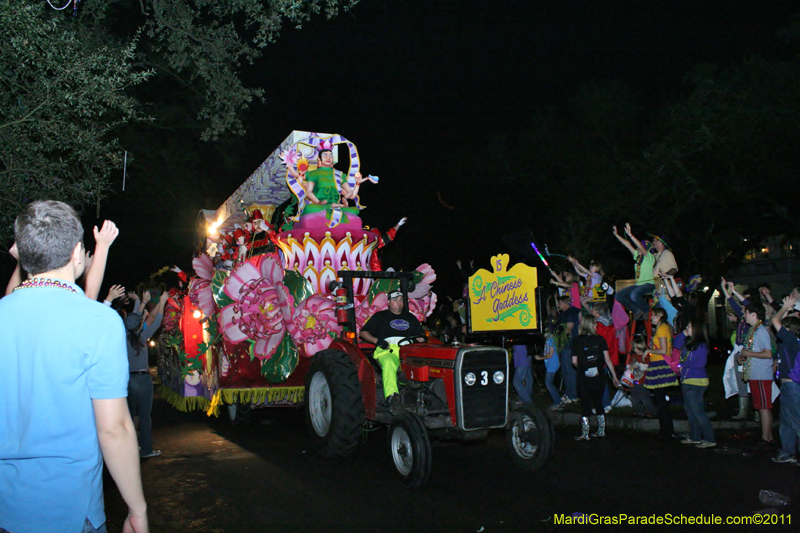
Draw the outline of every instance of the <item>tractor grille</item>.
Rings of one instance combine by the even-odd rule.
[[[508,373],[508,358],[504,349],[493,347],[476,346],[462,349],[456,359],[455,386],[458,408],[458,422],[461,429],[468,430],[506,426],[507,417]]]

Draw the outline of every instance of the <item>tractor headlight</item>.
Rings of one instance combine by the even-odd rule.
[[[495,372],[494,371],[493,378],[494,383],[499,385],[503,383],[505,378],[504,373],[499,370]]]
[[[464,380],[467,385],[470,386],[474,385],[476,381],[476,377],[474,373],[473,372],[469,372],[464,376]]]

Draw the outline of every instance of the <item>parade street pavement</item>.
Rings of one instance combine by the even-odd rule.
[[[152,532],[413,532],[505,532],[558,531],[570,526],[556,524],[557,516],[584,513],[602,516],[693,517],[715,514],[724,518],[747,516],[771,507],[758,501],[762,488],[791,497],[791,504],[776,509],[785,525],[762,527],[771,530],[796,528],[800,517],[800,468],[791,464],[775,464],[770,461],[772,453],[749,450],[754,437],[730,432],[719,435],[720,448],[701,450],[674,442],[659,442],[653,433],[612,430],[606,439],[576,443],[577,428],[557,426],[555,451],[549,464],[539,473],[529,474],[516,468],[507,453],[503,431],[492,433],[487,442],[433,442],[433,468],[429,482],[418,490],[403,489],[394,477],[383,428],[368,434],[366,442],[351,457],[326,459],[311,453],[303,412],[293,408],[256,410],[249,424],[232,426],[227,417],[209,418],[203,413],[179,413],[156,395],[153,415],[155,444],[164,454],[141,464]],[[106,476],[106,503],[110,533],[119,532],[126,510],[112,481]],[[757,528],[728,526],[701,530],[753,531]],[[654,530],[683,530],[685,526],[650,526]],[[615,526],[614,531],[634,528]]]

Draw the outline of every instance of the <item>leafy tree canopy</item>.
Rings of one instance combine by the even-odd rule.
[[[242,79],[242,69],[260,56],[264,48],[276,39],[284,23],[299,28],[317,13],[331,18],[341,9],[348,9],[359,0],[138,0],[83,0],[74,14],[71,3],[64,11],[53,10],[45,0],[0,0],[0,242],[7,245],[11,237],[13,219],[23,206],[37,198],[61,199],[78,207],[98,204],[108,193],[110,170],[121,168],[124,151],[117,140],[123,127],[144,119],[162,125],[192,122],[202,140],[214,140],[225,134],[243,134],[242,114],[262,93],[259,88],[248,87]],[[185,89],[179,101],[162,89],[178,82]],[[51,0],[49,4],[61,8],[67,0]]]

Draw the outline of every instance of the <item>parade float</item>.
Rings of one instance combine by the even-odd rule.
[[[339,272],[381,270],[375,249],[393,240],[395,229],[383,232],[363,226],[360,187],[379,185],[378,177],[361,173],[361,161],[355,144],[340,135],[293,131],[218,209],[199,211],[192,275],[182,292],[170,296],[170,314],[161,337],[158,368],[162,384],[161,393],[175,407],[182,411],[203,410],[216,416],[224,405],[234,419],[243,416],[251,406],[291,406],[303,404],[305,376],[312,356],[327,348],[342,331],[331,283],[339,280]],[[390,281],[356,278],[352,310],[358,329],[376,312],[387,308],[386,292],[392,287]],[[416,288],[409,301],[409,309],[422,323],[432,313],[437,296],[429,290],[436,275],[428,265],[421,265],[415,274]]]
[[[468,440],[485,439],[491,430],[505,428],[508,450],[516,466],[535,473],[547,463],[554,447],[552,422],[538,406],[510,401],[508,353],[502,347],[473,344],[446,345],[427,335],[392,340],[399,364],[399,376],[391,402],[384,390],[383,369],[374,356],[375,345],[359,341],[359,331],[374,314],[388,308],[388,293],[400,292],[405,310],[424,323],[437,303],[431,288],[436,273],[426,264],[409,273],[381,269],[375,250],[394,238],[395,227],[384,234],[362,226],[359,187],[380,182],[376,176],[363,177],[355,144],[340,136],[294,131],[217,211],[200,213],[193,275],[185,293],[174,298],[168,327],[162,336],[159,363],[163,395],[180,410],[203,409],[211,416],[225,406],[233,422],[246,418],[252,407],[292,406],[303,407],[314,451],[326,456],[349,456],[363,439],[364,428],[388,427],[389,453],[399,480],[407,489],[421,487],[429,478],[432,462],[431,438]],[[496,280],[487,279],[486,299],[503,298],[488,321],[521,320],[526,327],[535,317],[534,295],[507,271],[507,256],[497,258]],[[336,170],[338,152],[346,159],[347,171]],[[406,330],[409,321],[397,318],[398,330]]]

